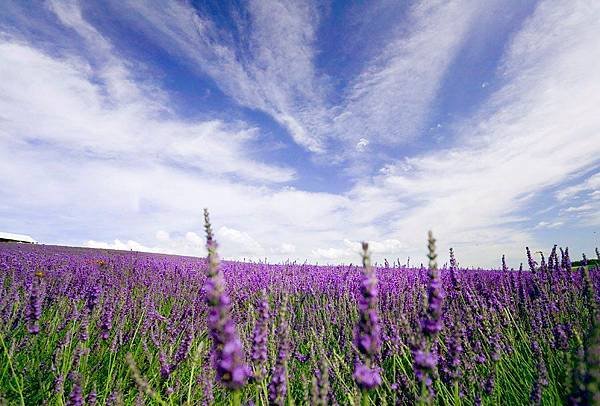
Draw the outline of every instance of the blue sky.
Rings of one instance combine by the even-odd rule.
[[[497,266],[503,253],[514,268],[524,259],[524,247],[548,250],[555,243],[591,255],[600,242],[600,41],[600,3],[593,1],[305,1],[219,1],[211,2],[110,0],[105,2],[51,0],[44,2],[5,1],[0,8],[0,230],[28,234],[43,242],[203,255],[201,208],[210,207],[223,257],[283,260],[288,258],[323,263],[357,262],[360,240],[369,240],[376,260],[411,257],[413,264],[424,260],[426,231],[432,228],[438,239],[442,263],[451,245],[464,266]]]

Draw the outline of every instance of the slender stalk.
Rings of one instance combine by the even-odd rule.
[[[241,394],[240,390],[234,390],[233,392],[232,390],[230,404],[233,406],[240,406],[241,404]]]
[[[367,390],[362,390],[361,393],[361,406],[367,406],[370,404],[370,400],[369,393]]]
[[[17,391],[19,395],[20,399],[21,405],[24,406],[25,404],[23,393],[22,384],[19,379],[16,373],[9,353],[5,343],[3,333],[0,337],[0,338],[5,355],[6,355],[9,366],[17,387]]]

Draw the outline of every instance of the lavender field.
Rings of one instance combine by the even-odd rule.
[[[568,251],[553,249],[547,259],[538,264],[532,258],[525,270],[462,270],[455,261],[437,270],[433,238],[429,242],[430,267],[418,269],[399,266],[371,267],[367,244],[363,246],[363,266],[315,266],[294,263],[275,265],[218,261],[216,242],[207,226],[208,259],[52,246],[0,244],[0,396],[5,404],[91,405],[96,404],[235,404],[317,405],[474,404],[599,404],[600,340],[597,309],[599,300],[600,274],[597,269],[571,268]]]

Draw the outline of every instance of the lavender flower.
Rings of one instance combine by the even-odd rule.
[[[111,392],[107,399],[107,405],[115,406],[119,405],[123,405],[122,397],[119,391],[114,391],[112,392]]]
[[[552,249],[549,259],[548,268],[551,270],[557,271],[559,268],[558,258],[557,251],[557,245],[555,244]]]
[[[530,396],[530,400],[532,404],[537,405],[541,404],[543,390],[548,384],[548,374],[544,360],[542,354],[541,349],[537,341],[533,341],[531,346],[534,356],[536,360],[536,368],[537,374]]]
[[[186,332],[181,341],[177,351],[174,358],[174,367],[179,366],[187,357],[189,353],[193,339],[193,336],[191,332]]]
[[[361,284],[361,294],[358,305],[359,311],[359,321],[355,333],[355,343],[360,355],[360,360],[356,363],[353,377],[360,388],[364,390],[375,388],[381,384],[380,368],[377,366],[376,361],[381,349],[381,328],[378,313],[378,295],[377,278],[370,262],[370,255],[368,251],[368,243],[363,242],[362,247],[363,251],[362,255],[363,259],[363,278]]]
[[[526,247],[527,258],[530,271],[534,273],[536,269],[535,268],[536,264],[531,254],[529,247]]]
[[[95,307],[99,302],[100,291],[100,287],[96,285],[94,285],[88,290],[87,295],[86,302],[86,306],[89,312],[91,313]]]
[[[64,386],[64,376],[61,374],[60,374],[54,378],[53,389],[55,394],[59,394],[63,392]]]
[[[277,358],[272,374],[268,389],[269,395],[269,404],[280,406],[284,406],[287,392],[288,371],[287,368],[287,363],[289,356],[290,349],[289,336],[289,327],[286,315],[288,311],[287,304],[287,300],[285,300],[282,306],[282,310],[280,314],[280,322],[277,331],[277,336],[280,339]]]
[[[84,399],[83,395],[82,390],[79,383],[75,382],[73,385],[71,392],[68,399],[67,404],[69,406],[83,406],[84,404]]]
[[[425,317],[421,321],[421,330],[423,339],[418,348],[413,351],[413,368],[416,376],[422,387],[421,398],[422,402],[430,402],[433,394],[432,377],[436,370],[438,361],[438,357],[436,351],[436,342],[437,334],[442,330],[442,311],[444,295],[442,288],[441,281],[437,267],[435,248],[435,240],[430,230],[428,237],[428,250],[429,268],[428,275],[429,279],[428,290],[428,299],[426,313]]]
[[[540,270],[543,272],[547,271],[548,267],[547,267],[544,255],[542,251],[538,251],[541,257],[540,264]]]
[[[568,343],[569,338],[566,330],[564,324],[556,324],[553,329],[554,342],[553,346],[555,350],[556,349],[563,351],[567,351],[569,348],[569,341]]]
[[[435,240],[430,230],[428,245],[429,270],[428,274],[429,278],[428,295],[427,316],[422,322],[422,331],[425,336],[433,339],[442,328],[442,310],[444,295],[441,282],[437,268],[435,248]]]
[[[495,386],[495,377],[496,379],[495,369],[492,369],[485,382],[484,386],[484,390],[485,392],[488,396],[492,394],[494,390]]]
[[[29,323],[28,329],[29,333],[34,335],[40,332],[39,320],[41,316],[42,310],[42,299],[41,295],[42,283],[41,279],[44,275],[40,273],[36,273],[36,278],[32,284],[30,296],[27,308],[26,318]]]
[[[268,355],[267,350],[269,326],[268,326],[270,314],[269,305],[267,297],[266,290],[262,289],[257,303],[258,317],[253,333],[252,358],[254,365],[254,380],[259,382],[263,379],[267,372],[267,365]]]
[[[160,351],[159,354],[160,374],[163,380],[167,380],[169,377],[172,371],[171,364],[169,363],[165,354],[163,351]]]
[[[80,327],[79,334],[79,340],[83,342],[87,341],[89,338],[89,316],[90,316],[88,312],[84,312],[81,317]]]
[[[600,404],[600,313],[596,313],[596,317],[588,335],[585,351],[585,366],[586,370],[584,379],[585,385],[584,399],[586,400],[586,404],[595,405]]]
[[[454,253],[453,248],[450,248],[450,274],[451,278],[452,286],[454,290],[459,290],[460,288],[460,283],[458,279],[457,268],[458,268]]]
[[[92,406],[97,404],[97,394],[95,390],[92,390],[88,395],[86,399],[86,401],[87,405]]]
[[[246,384],[251,373],[250,368],[246,365],[242,346],[237,334],[234,323],[230,316],[230,300],[225,291],[223,275],[219,267],[219,261],[216,250],[217,245],[214,239],[207,208],[204,212],[207,241],[206,245],[208,252],[208,277],[204,289],[206,293],[206,300],[209,307],[208,322],[209,333],[212,339],[212,355],[217,377],[224,386],[231,390],[239,390]]]
[[[113,309],[109,304],[105,303],[103,312],[101,317],[100,328],[100,336],[102,340],[107,340],[110,336],[110,330],[112,329]]]
[[[571,262],[569,253],[569,249],[567,246],[565,249],[565,254],[564,258],[565,266],[564,266],[567,271],[570,271],[572,267],[572,263]]]
[[[448,349],[442,370],[442,378],[446,384],[452,385],[461,377],[461,357],[463,353],[463,348],[459,334],[453,334],[447,337],[446,344]]]
[[[313,377],[311,397],[311,405],[321,406],[325,406],[329,404],[329,366],[327,362],[327,358],[322,354],[320,354],[319,359],[319,363],[318,368],[314,377]]]

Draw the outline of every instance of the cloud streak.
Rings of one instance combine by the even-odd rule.
[[[392,206],[382,212],[380,218],[386,217],[390,234],[398,236],[423,235],[428,227],[435,228],[441,241],[463,247],[468,257],[483,260],[486,253],[478,253],[479,245],[503,251],[510,248],[512,256],[516,255],[515,249],[534,239],[532,230],[524,226],[516,214],[527,207],[533,196],[597,165],[600,146],[596,141],[600,125],[600,118],[592,112],[600,107],[600,74],[593,61],[600,60],[600,47],[595,39],[600,33],[600,26],[595,22],[600,16],[600,7],[587,7],[584,2],[565,3],[546,1],[541,3],[512,41],[498,73],[504,83],[473,117],[455,126],[460,141],[451,148],[415,156],[393,166],[371,183],[359,184],[349,195],[358,199],[368,189],[379,202],[388,195],[401,196],[409,203],[406,209],[397,210]]]
[[[186,3],[171,3],[161,8],[154,2],[121,2],[114,4],[115,10],[125,6],[129,19],[166,50],[189,62],[196,69],[212,78],[222,91],[241,105],[266,112],[287,129],[294,141],[312,152],[336,154],[338,159],[347,159],[353,155],[354,147],[363,137],[379,144],[401,144],[413,139],[424,125],[448,67],[453,61],[471,26],[481,12],[478,2],[469,1],[435,2],[417,2],[411,9],[405,25],[411,28],[392,30],[382,51],[366,64],[363,71],[346,86],[340,101],[335,101],[331,94],[335,86],[331,78],[315,67],[318,50],[315,39],[321,16],[319,8],[310,1],[293,2],[253,0],[247,4],[247,18],[236,18],[238,39],[220,29],[216,23]],[[336,151],[333,145],[342,145],[345,151]]]
[[[106,159],[117,159],[130,162],[152,160],[186,166],[217,175],[233,175],[255,181],[270,182],[286,182],[296,177],[293,169],[262,163],[249,157],[252,146],[259,136],[258,129],[241,122],[226,123],[220,120],[204,121],[190,121],[178,119],[170,112],[167,96],[158,87],[136,81],[128,66],[115,56],[109,42],[82,18],[78,8],[56,2],[55,10],[61,21],[79,33],[97,60],[92,62],[81,58],[52,56],[20,40],[9,37],[0,40],[0,73],[4,79],[0,82],[1,134],[7,144],[17,148],[21,145],[36,144],[47,148],[64,149],[72,153]]]
[[[401,144],[415,137],[424,126],[441,84],[448,66],[452,63],[474,20],[480,12],[478,2],[466,1],[425,1],[415,3],[409,12],[406,24],[406,32],[399,30],[392,37],[381,53],[375,57],[349,86],[345,100],[337,109],[338,113],[333,119],[336,133],[341,138],[356,137],[365,137],[376,141],[381,144]]]
[[[112,10],[178,58],[194,66],[196,74],[209,76],[234,103],[269,114],[314,158],[319,171],[305,174],[300,166],[305,157],[290,157],[290,164],[280,165],[261,157],[265,140],[261,124],[221,119],[191,120],[168,107],[174,95],[136,62],[124,57],[105,33],[88,21],[76,2],[49,2],[55,21],[40,22],[46,31],[76,37],[73,46],[56,51],[19,29],[0,35],[0,177],[0,215],[2,228],[22,230],[43,241],[198,255],[204,254],[200,208],[210,207],[223,257],[281,260],[293,259],[335,263],[358,261],[359,241],[370,240],[376,260],[411,257],[414,265],[424,258],[426,231],[432,227],[443,251],[454,245],[462,265],[493,265],[503,252],[516,264],[525,244],[543,249],[540,235],[559,228],[561,232],[582,224],[599,224],[597,187],[600,75],[594,63],[600,59],[600,7],[586,2],[541,1],[511,39],[489,88],[489,98],[465,118],[459,117],[447,125],[448,145],[381,161],[380,171],[357,173],[346,190],[303,186],[303,181],[321,176],[344,158],[379,166],[374,156],[389,156],[386,149],[424,134],[419,130],[429,118],[445,76],[481,12],[477,3],[465,1],[416,3],[408,10],[407,29],[390,32],[386,44],[352,81],[338,85],[339,99],[332,98],[333,80],[317,68],[318,34],[324,13],[310,2],[253,2],[231,21],[236,29],[230,31],[184,2],[113,2]],[[554,217],[546,207],[531,209],[539,198],[556,206]],[[575,185],[570,182],[587,174],[587,178]]]

